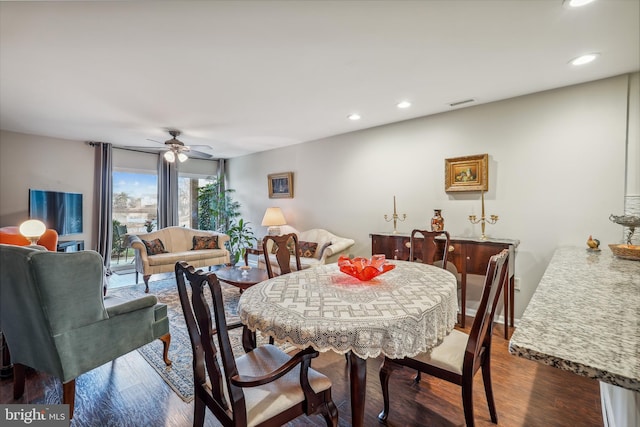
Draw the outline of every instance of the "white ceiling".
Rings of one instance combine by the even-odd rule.
[[[99,2],[0,2],[0,129],[66,139],[110,142],[118,146],[159,146],[146,139],[167,140],[166,128],[178,128],[185,143],[211,146],[203,150],[218,158],[228,158],[450,110],[449,103],[472,98],[479,104],[640,70],[640,0],[601,0],[576,10],[563,7],[562,0],[428,0],[420,1],[261,1]],[[573,57],[593,51],[602,54],[596,62],[576,69],[567,63]],[[399,110],[394,104],[406,98],[414,104],[409,109]],[[346,119],[351,112],[361,113],[362,119],[356,122]]]

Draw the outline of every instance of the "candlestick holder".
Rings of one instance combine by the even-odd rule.
[[[397,222],[398,220],[403,221],[406,219],[406,214],[402,214],[402,218],[397,214],[396,205],[396,200],[395,196],[393,197],[394,203],[393,215],[389,218],[385,213],[384,217],[385,221],[389,222],[389,221],[393,220],[394,231],[393,232],[395,235],[397,232]]]
[[[482,232],[481,236],[481,240],[486,240],[488,239],[485,233],[485,226],[487,223],[493,225],[498,221],[499,217],[496,215],[490,215],[488,219],[485,216],[484,193],[484,191],[481,191],[481,200],[482,214],[479,220],[476,215],[469,215],[469,220],[472,224],[476,224],[480,223]]]

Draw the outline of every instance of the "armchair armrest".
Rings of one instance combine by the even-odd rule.
[[[355,242],[353,239],[343,238],[338,238],[336,239],[332,239],[332,244],[326,248],[322,256],[321,261],[323,263],[328,263],[329,259],[336,258],[336,261],[338,255],[342,253],[355,244]]]
[[[157,299],[155,295],[145,295],[145,296],[131,300],[126,300],[118,298],[113,298],[112,303],[114,304],[108,304],[109,297],[105,298],[105,308],[109,317],[116,316],[136,311],[141,309],[155,306],[157,303]]]
[[[310,347],[309,347],[300,351],[294,355],[284,364],[267,374],[258,377],[252,376],[245,376],[238,374],[231,377],[231,383],[239,387],[254,387],[270,383],[280,378],[289,372],[299,364],[303,363],[302,369],[308,369],[310,366],[310,359],[317,357],[319,352]],[[305,378],[306,386],[308,386],[308,380],[305,375],[300,378]]]

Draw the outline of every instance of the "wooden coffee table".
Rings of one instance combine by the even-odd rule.
[[[214,271],[219,280],[221,281],[240,288],[241,292],[256,284],[269,279],[266,270],[255,268],[244,270],[240,267],[231,267],[225,266]],[[243,271],[247,273],[243,275]]]

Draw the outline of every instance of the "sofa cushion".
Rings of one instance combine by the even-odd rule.
[[[192,250],[216,249],[219,249],[218,240],[218,236],[193,236],[192,240],[193,242]]]
[[[169,251],[166,251],[163,242],[159,238],[148,241],[146,240],[142,240],[146,248],[148,256],[149,255],[154,255],[163,253],[167,253]]]

